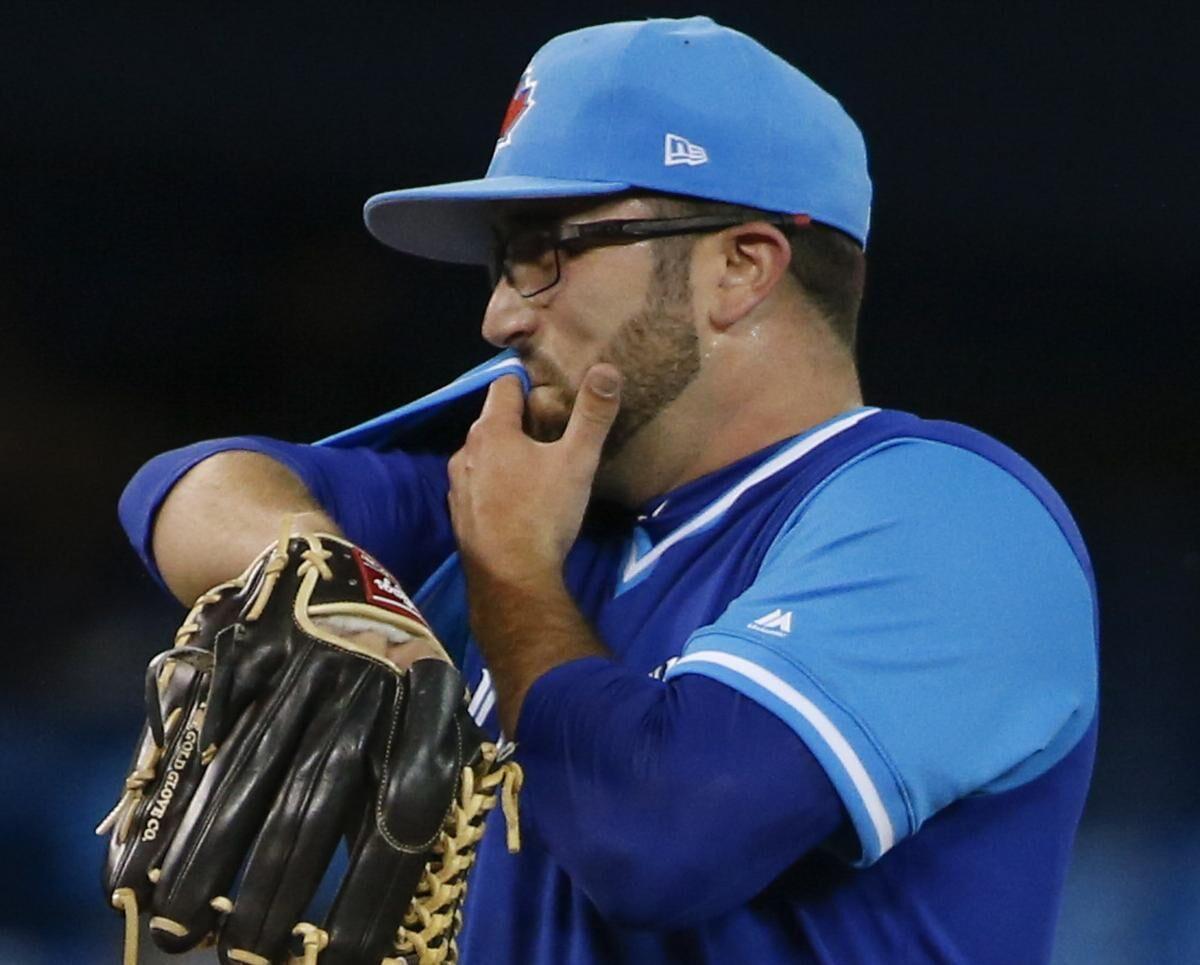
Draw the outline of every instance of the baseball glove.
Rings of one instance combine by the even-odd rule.
[[[175,646],[151,660],[146,677],[147,720],[121,800],[96,831],[110,836],[104,872],[106,892],[125,916],[126,962],[136,962],[139,911],[149,912],[153,940],[167,951],[184,951],[204,942],[216,942],[222,962],[267,965],[294,957],[324,965],[454,962],[467,874],[488,813],[500,800],[508,826],[508,848],[517,849],[516,797],[521,771],[468,717],[463,681],[417,609],[383,567],[352,543],[326,534],[282,538],[262,553],[240,578],[202,594],[176,634]],[[343,835],[350,855],[334,903],[320,926],[302,921]]]

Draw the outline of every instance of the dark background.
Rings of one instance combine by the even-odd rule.
[[[476,333],[486,290],[481,271],[419,262],[379,247],[360,225],[361,202],[380,190],[481,175],[512,88],[533,50],[556,33],[597,21],[702,12],[756,36],[836,94],[865,130],[877,192],[860,357],[869,401],[974,424],[1017,448],[1042,469],[1074,509],[1098,568],[1103,624],[1101,749],[1060,927],[1059,962],[1200,962],[1200,715],[1196,702],[1200,541],[1197,513],[1197,256],[1196,16],[1184,5],[802,2],[775,11],[762,4],[457,5],[133,4],[47,2],[0,6],[0,352],[5,595],[0,818],[0,962],[115,962],[119,927],[98,889],[99,842],[89,830],[116,797],[138,721],[141,668],[182,616],[141,571],[116,522],[115,503],[125,481],[151,454],[207,436],[252,432],[309,440],[364,419],[438,385],[490,354]]]

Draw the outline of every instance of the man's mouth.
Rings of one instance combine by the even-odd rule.
[[[549,386],[553,384],[550,380],[537,374],[527,369],[530,376],[530,391]]]
[[[531,390],[546,387],[564,387],[566,382],[564,375],[558,371],[557,366],[545,359],[540,359],[530,356],[520,360],[530,380]]]

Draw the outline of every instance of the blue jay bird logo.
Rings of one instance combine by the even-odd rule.
[[[532,75],[532,64],[523,73],[503,118],[496,147],[497,151],[511,143],[512,132],[520,121],[536,103],[533,97],[537,84]]]

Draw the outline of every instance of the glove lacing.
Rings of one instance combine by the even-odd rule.
[[[117,803],[94,830],[101,837],[117,827],[116,844],[124,844],[138,809],[145,796],[145,788],[156,779],[158,766],[171,733],[178,724],[183,707],[176,707],[163,721],[161,700],[180,661],[189,663],[202,671],[211,668],[212,653],[189,645],[191,638],[200,631],[199,615],[205,607],[220,602],[225,591],[241,589],[245,584],[246,573],[240,578],[210,589],[198,597],[175,634],[174,647],[155,656],[147,667],[147,711],[150,732],[141,749],[134,767],[126,779],[122,794]],[[197,710],[202,715],[202,704]]]
[[[433,849],[433,856],[424,871],[411,905],[397,936],[396,947],[400,957],[384,959],[383,965],[401,965],[414,961],[419,965],[448,965],[457,961],[456,933],[462,926],[462,906],[466,890],[468,873],[474,862],[487,815],[499,801],[505,818],[507,847],[511,854],[520,850],[517,796],[523,781],[523,771],[513,759],[500,761],[501,753],[493,743],[481,746],[481,776],[470,766],[463,768],[458,798],[445,821]]]
[[[123,965],[138,965],[138,942],[139,938],[138,907],[136,895],[133,889],[127,887],[116,889],[111,898],[113,907],[124,913],[124,940]]]

